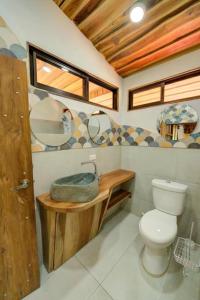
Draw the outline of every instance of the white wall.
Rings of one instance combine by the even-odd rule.
[[[89,155],[96,154],[97,160],[97,167],[99,175],[120,168],[121,158],[121,149],[119,145],[115,147],[106,147],[108,148],[100,147],[96,148],[76,149],[66,150],[55,152],[47,152],[33,153],[33,170],[35,185],[34,189],[35,195],[39,195],[50,189],[50,185],[55,179],[77,173],[88,171],[95,171],[92,165],[81,166],[81,162],[89,160]],[[59,153],[59,157],[55,157],[55,153]]]
[[[180,235],[188,236],[190,227],[191,221],[195,221],[195,238],[200,242],[200,156],[200,150],[190,149],[171,149],[151,147],[143,147],[121,146],[121,164],[122,168],[129,169],[136,172],[136,178],[134,182],[130,187],[132,194],[132,198],[129,202],[126,208],[138,216],[154,208],[152,196],[152,189],[151,182],[153,178],[169,179],[184,183],[189,186],[187,194],[186,207],[183,216],[181,217],[179,229]],[[160,112],[168,105],[163,105],[127,112],[128,96],[128,90],[134,88],[183,72],[200,67],[200,49],[198,49],[171,59],[143,70],[123,80],[123,100],[121,108],[121,115],[122,123],[147,129],[153,132],[157,132],[156,127],[156,121]],[[200,99],[186,102],[196,109],[200,117]],[[199,124],[195,131],[200,131]]]
[[[156,81],[190,70],[200,67],[200,49],[190,52],[168,60],[152,66],[148,68],[134,74],[128,77],[123,80],[123,101],[121,105],[121,118],[122,124],[125,124],[144,128],[149,130],[153,132],[157,132],[156,125],[156,121],[161,111],[165,108],[170,105],[161,105],[153,107],[138,109],[134,111],[127,112],[128,102],[128,90],[134,88]],[[189,104],[197,110],[200,115],[200,100],[193,100],[195,101],[183,102]],[[198,126],[195,131],[200,131],[200,126]]]
[[[121,78],[107,62],[104,58],[95,48],[92,44],[79,30],[70,19],[68,19],[52,0],[0,0],[0,14],[5,20],[25,48],[27,41],[45,50],[106,81],[121,88]],[[96,154],[98,167],[100,173],[104,173],[115,169],[120,168],[120,147],[107,147],[105,148],[81,149],[76,149],[64,151],[36,153],[33,154],[34,187],[35,195],[38,195],[48,191],[52,182],[57,178],[79,172],[83,170],[92,170],[90,166],[81,167],[81,162],[89,159],[89,154]],[[63,102],[71,109],[78,111],[83,111],[89,114],[98,108],[81,102],[53,95],[54,98]],[[38,216],[38,211],[36,211],[37,215],[37,226],[40,254],[40,259],[42,263],[40,224],[40,219]],[[104,109],[115,121],[119,121],[119,112]],[[120,102],[121,89],[118,97]]]
[[[0,7],[0,14],[5,20],[11,29],[19,39],[22,44],[26,47],[26,42],[29,42],[49,52],[102,79],[112,84],[120,87],[121,83],[121,78],[87,38],[82,34],[78,28],[57,6],[52,0],[1,0]],[[88,113],[95,110],[95,106],[93,106],[72,100],[67,99],[68,106],[73,109],[82,110]],[[119,120],[119,113],[108,110],[104,110],[109,112],[112,117],[117,121]],[[121,89],[120,91],[119,100],[121,99]]]
[[[130,191],[132,192],[132,198],[127,205],[126,209],[131,211],[135,214],[139,216],[148,211],[154,208],[152,194],[152,188],[151,181],[155,178],[168,179],[180,182],[188,185],[187,197],[186,200],[184,213],[179,224],[179,233],[184,236],[189,236],[189,232],[192,220],[195,222],[195,229],[194,238],[200,243],[200,162],[200,151],[192,149],[173,149],[144,147],[138,147],[122,146],[121,149],[121,167],[127,169],[132,170],[136,172],[136,177],[133,183],[130,187]]]

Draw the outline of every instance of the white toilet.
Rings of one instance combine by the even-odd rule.
[[[173,242],[177,234],[177,216],[182,214],[184,206],[185,194],[186,194],[187,186],[183,184],[178,183],[171,181],[156,179],[152,179],[153,196],[153,200],[155,209],[148,212],[144,214],[140,221],[139,226],[139,230],[142,237],[144,241],[145,246],[143,250],[142,257],[142,261],[144,269],[149,273],[155,276],[160,276],[165,273],[168,267],[170,255],[169,247]]]

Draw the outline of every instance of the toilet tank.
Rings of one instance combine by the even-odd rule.
[[[182,184],[175,182],[167,180],[155,179],[152,180],[153,200],[155,208],[166,213],[177,216],[182,214],[184,207],[185,198],[187,189],[187,185]]]

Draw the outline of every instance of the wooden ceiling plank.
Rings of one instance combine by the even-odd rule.
[[[65,82],[65,84],[62,88],[65,90],[70,91],[68,92],[73,92],[79,89],[82,89],[83,85],[83,83],[81,79],[79,79],[70,84],[66,84]]]
[[[70,4],[71,6],[74,0],[65,0],[61,2],[60,5],[61,11],[62,9],[64,13],[65,12]]]
[[[119,68],[123,66],[140,57],[147,55],[147,54],[156,50],[160,48],[193,31],[200,28],[200,2],[192,6],[181,13],[175,16],[171,19],[163,23],[151,32],[146,35],[142,38],[138,40],[121,51],[116,52],[114,55],[108,58],[108,62],[111,63],[114,68]]]
[[[70,85],[77,81],[80,78],[78,78],[74,76],[68,76],[64,73],[61,73],[63,74],[59,74],[61,75],[57,77],[53,80],[48,83],[52,86],[60,87],[61,88],[66,86],[67,84]]]
[[[110,56],[119,50],[124,48],[131,42],[133,42],[157,26],[162,22],[168,18],[173,16],[193,3],[198,2],[198,0],[184,0],[178,1],[166,0],[160,2],[154,7],[148,11],[144,20],[142,24],[134,24],[129,21],[126,26],[117,31],[96,45],[95,46],[98,50],[106,56]]]
[[[55,4],[57,4],[59,6],[66,0],[54,0]]]
[[[89,0],[65,0],[61,6],[60,7],[67,16],[73,20],[76,16],[83,8],[84,6],[88,4]]]
[[[94,98],[98,96],[100,96],[105,94],[109,94],[111,93],[112,95],[112,92],[107,90],[108,89],[106,89],[102,87],[98,87],[100,88],[96,88],[96,89],[91,91],[90,89],[89,94],[89,98]]]
[[[119,1],[116,6],[116,0],[108,0],[103,2],[101,6],[86,18],[79,26],[80,30],[83,31],[86,36],[90,39],[94,38],[96,36],[104,29],[111,24],[117,18],[122,14],[123,14],[125,10],[133,4],[133,0],[127,0]]]
[[[95,47],[99,45],[99,43],[100,43],[110,37],[110,35],[116,33],[114,32],[120,31],[121,28],[127,25],[130,21],[130,19],[126,12],[124,14],[120,16],[115,20],[106,28],[95,37],[92,39],[91,40],[95,46]]]
[[[74,22],[78,25],[82,22],[96,9],[104,2],[102,1],[107,1],[105,0],[89,0],[87,4],[83,5],[85,6],[81,8],[74,18]]]
[[[60,74],[59,69],[52,72],[53,73],[48,73],[41,70],[37,72],[37,80],[41,82],[46,82],[46,84],[52,83],[50,82],[54,80],[59,76],[60,76]]]
[[[98,103],[106,100],[110,100],[108,99],[112,100],[112,93],[108,94],[104,94],[93,98],[90,98],[90,101],[93,102]]]
[[[125,26],[129,23],[130,23],[130,19],[129,14],[130,16],[130,11],[131,7],[127,7],[126,11],[117,18],[107,27],[102,31],[95,37],[91,39],[91,40],[95,46],[99,44],[98,43],[105,39],[115,32],[119,31]],[[154,6],[160,2],[160,0],[149,0],[147,1],[148,5],[147,10],[148,11]],[[135,1],[134,1],[131,6],[133,5]]]
[[[117,70],[122,77],[126,77],[129,76],[135,72],[155,63],[186,50],[187,50],[193,47],[198,46],[200,45],[200,30],[198,30],[193,33],[163,48],[156,51],[155,52],[137,60],[132,63],[128,64],[128,65]]]

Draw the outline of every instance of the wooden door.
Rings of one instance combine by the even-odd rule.
[[[32,163],[30,135],[29,121],[28,98],[26,67],[25,63],[14,58],[4,56],[0,56],[0,300],[19,300],[39,286],[39,269],[36,239],[36,233],[35,214],[33,190]],[[24,180],[23,185],[16,189],[22,182]]]

